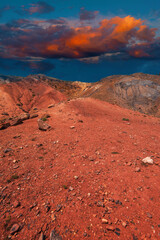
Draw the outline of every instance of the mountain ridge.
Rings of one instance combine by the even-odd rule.
[[[115,75],[104,78],[97,82],[90,83],[75,81],[66,81],[51,77],[48,77],[42,74],[34,75],[30,75],[26,77],[22,77],[6,76],[0,75],[1,82],[0,87],[1,94],[0,99],[0,113],[2,113],[8,104],[15,106],[12,112],[20,111],[24,109],[28,112],[39,105],[39,107],[46,107],[51,104],[57,103],[64,100],[82,97],[83,98],[90,97],[106,101],[112,104],[115,104],[123,108],[126,108],[146,114],[152,115],[160,118],[160,76],[140,73],[136,73],[129,75]],[[62,95],[60,99],[53,96],[58,96]],[[42,89],[46,89],[47,92],[42,91]],[[21,97],[22,102],[18,101]],[[42,95],[47,93],[47,95],[45,96]],[[42,99],[40,105],[40,98]]]

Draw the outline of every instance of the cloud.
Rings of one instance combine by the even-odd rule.
[[[58,58],[74,58],[78,59],[96,57],[111,55],[115,58],[123,55],[132,58],[160,58],[160,38],[156,36],[157,29],[147,26],[143,20],[128,16],[122,18],[117,16],[110,19],[103,19],[95,28],[95,25],[91,23],[77,26],[66,19],[42,20],[34,20],[20,19],[7,24],[0,24],[0,31],[1,38],[0,43],[0,57],[5,58],[16,58],[23,59],[29,57],[43,58],[47,59]],[[118,51],[121,55],[115,55]]]
[[[23,59],[6,59],[0,58],[0,69],[3,70],[10,71],[14,70],[19,71],[20,69],[25,71],[29,69],[30,69],[32,73],[36,74],[41,73],[47,73],[55,68],[54,64],[47,60],[33,58]]]
[[[88,11],[84,9],[86,8],[81,8],[80,11],[80,19],[81,21],[92,20],[96,18],[96,17],[99,12],[100,11]]]
[[[22,5],[20,10],[16,10],[17,13],[21,15],[28,14],[32,15],[33,14],[46,14],[54,11],[54,7],[46,2],[42,1],[38,1],[38,2],[33,4],[29,4],[27,7],[24,5]]]

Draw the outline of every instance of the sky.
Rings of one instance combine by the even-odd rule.
[[[106,76],[120,74],[131,74],[137,72],[156,74],[160,73],[160,0],[136,0],[132,1],[124,0],[114,0],[110,1],[104,0],[100,0],[96,1],[92,0],[44,0],[40,1],[18,0],[0,1],[0,74],[7,75],[26,76],[30,74],[42,74],[69,81],[76,81],[95,82]]]

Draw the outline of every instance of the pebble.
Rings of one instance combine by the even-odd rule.
[[[47,107],[50,108],[52,108],[56,105],[52,104],[51,104]]]
[[[106,229],[110,231],[114,231],[116,229],[112,226],[107,226]]]
[[[15,169],[19,168],[19,165],[15,165],[14,164],[13,169]]]
[[[85,233],[84,231],[83,236],[86,237],[87,235],[86,231]]]
[[[74,129],[76,127],[74,126],[70,126],[70,129]]]
[[[20,206],[20,202],[16,200],[15,200],[12,206],[15,208],[19,207]]]
[[[76,179],[80,178],[78,176],[74,176],[74,179],[78,180]]]
[[[13,163],[18,163],[18,160],[13,160]]]
[[[98,200],[97,206],[100,207],[104,207],[104,206],[103,202],[99,201]]]
[[[62,205],[60,204],[58,204],[56,208],[57,213],[58,212],[62,209]]]
[[[152,218],[152,216],[148,211],[147,214],[148,218]]]
[[[132,165],[132,162],[129,162],[125,165],[130,166]]]
[[[135,170],[135,172],[140,172],[142,170],[138,167],[136,167]]]
[[[122,226],[125,227],[127,227],[127,223],[126,222],[122,222]]]
[[[143,163],[153,164],[153,159],[149,158],[151,157],[147,157],[143,159],[142,160]]]
[[[69,189],[69,191],[73,191],[74,189],[74,188],[70,186]]]
[[[12,235],[20,230],[20,226],[18,224],[14,224],[11,229],[10,232]]]
[[[13,150],[10,148],[8,148],[4,150],[4,153],[7,153]]]
[[[108,224],[108,220],[103,218],[102,221],[103,224]]]
[[[51,220],[54,221],[56,220],[56,218],[55,214],[51,214]]]
[[[96,157],[91,156],[87,159],[89,159],[89,161],[95,161],[96,159]]]

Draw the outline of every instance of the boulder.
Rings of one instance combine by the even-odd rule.
[[[38,126],[39,130],[46,131],[51,128],[50,126],[41,119],[38,119]]]
[[[151,157],[147,157],[143,159],[142,162],[146,164],[146,163],[151,164],[153,164],[153,159],[149,158]]]
[[[22,113],[19,117],[22,121],[26,120],[30,118],[30,114],[28,113]]]

